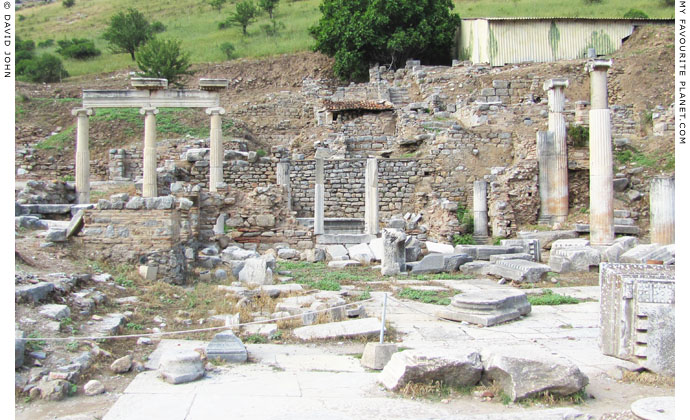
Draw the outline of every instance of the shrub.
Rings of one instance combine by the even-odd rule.
[[[64,78],[69,76],[63,65],[62,61],[57,57],[47,53],[45,53],[40,56],[25,63],[22,68],[23,74],[29,81],[39,83],[48,83],[61,81]]]
[[[208,2],[210,6],[220,12],[223,6],[227,1],[228,0],[209,0]]]
[[[467,234],[459,235],[457,234],[453,236],[452,240],[454,245],[475,245],[476,243],[472,235],[473,234],[468,233]]]
[[[72,40],[62,40],[58,41],[59,48],[55,51],[59,54],[65,57],[83,60],[95,57],[101,54],[101,51],[96,48],[93,40],[72,38]]]
[[[623,16],[624,18],[633,19],[637,19],[639,18],[644,19],[648,19],[649,17],[646,13],[638,9],[636,9],[630,8]]]
[[[579,300],[575,298],[554,293],[551,289],[544,289],[543,294],[541,295],[536,295],[528,296],[528,300],[531,305],[552,305],[571,304],[575,304],[579,303]]]
[[[232,43],[228,42],[223,42],[219,47],[229,61],[235,57],[235,47]]]
[[[271,20],[273,20],[273,13],[279,2],[279,0],[259,0],[258,4],[261,9],[268,13],[270,21]]]
[[[66,8],[70,8],[75,5],[75,0],[63,0],[62,3],[62,5]]]
[[[150,26],[152,32],[158,34],[156,33],[161,33],[165,31],[167,29],[165,25],[162,22],[158,21],[154,21]]]
[[[52,39],[46,39],[46,40],[39,42],[38,41],[37,47],[40,48],[45,48],[50,47],[54,45],[54,40]]]
[[[163,40],[153,39],[140,49],[136,61],[144,77],[166,78],[171,83],[179,86],[178,80],[181,76],[191,74],[189,70],[190,65],[189,60],[189,54],[182,51],[180,47],[181,42],[178,40]]]
[[[257,153],[257,157],[263,157],[267,155],[266,151],[263,150],[263,149],[259,149],[255,152]]]
[[[261,25],[261,29],[266,35],[270,37],[277,36],[279,32],[280,29],[284,29],[285,25],[281,22],[277,22],[276,20],[271,20],[271,24],[267,24]]]
[[[472,232],[474,228],[473,217],[469,211],[464,207],[458,204],[456,215],[459,223],[464,233]]]
[[[587,147],[589,138],[589,128],[584,126],[576,125],[572,125],[567,127],[567,136],[573,140],[573,145],[576,147]]]

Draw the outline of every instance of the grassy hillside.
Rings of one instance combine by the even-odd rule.
[[[93,39],[104,54],[94,59],[85,61],[73,60],[63,60],[71,76],[112,71],[135,66],[127,54],[112,54],[107,48],[107,43],[100,37],[112,15],[129,7],[137,8],[151,21],[160,20],[167,28],[161,37],[182,39],[182,47],[189,52],[193,63],[215,62],[227,60],[219,48],[223,42],[230,42],[235,45],[237,57],[257,57],[308,50],[313,43],[306,30],[320,18],[318,7],[320,0],[282,0],[274,14],[276,19],[284,25],[276,37],[267,36],[260,26],[269,24],[268,16],[264,15],[248,27],[248,36],[242,36],[240,27],[218,30],[218,23],[234,11],[237,0],[230,0],[220,13],[213,9],[203,0],[149,0],[145,1],[125,0],[77,0],[74,7],[66,9],[59,0],[53,3],[20,9],[17,13],[17,34],[21,37],[39,42],[49,39],[57,40],[76,37]],[[582,0],[455,0],[456,11],[461,17],[504,16],[620,17],[631,8],[641,9],[651,17],[673,18],[673,7],[662,7],[661,0],[604,0],[599,4],[588,5]],[[45,47],[37,50],[52,52],[56,47]]]

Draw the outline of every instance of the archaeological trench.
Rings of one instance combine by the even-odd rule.
[[[357,348],[362,366],[390,399],[417,384],[441,384],[478,389],[450,404],[498,399],[496,392],[507,397],[512,408],[527,398],[557,397],[556,404],[581,413],[531,418],[606,418],[606,410],[628,414],[629,401],[597,409],[588,384],[606,380],[618,383],[644,373],[663,384],[674,377],[674,169],[650,171],[634,163],[621,164],[614,157],[631,147],[631,139],[672,144],[674,117],[672,104],[656,104],[648,130],[639,135],[645,123],[631,104],[610,102],[610,76],[618,70],[615,58],[569,61],[576,72],[550,76],[509,67],[497,69],[465,62],[431,68],[411,59],[403,69],[371,68],[369,83],[336,86],[326,80],[306,77],[296,90],[271,92],[253,103],[235,103],[227,93],[238,80],[198,77],[183,90],[169,88],[165,79],[130,78],[120,89],[83,88],[73,110],[76,159],[63,166],[41,158],[32,147],[17,148],[16,240],[17,244],[15,361],[17,398],[19,406],[124,392],[107,381],[108,374],[132,379],[151,370],[170,384],[207,380],[236,365],[256,363],[255,345],[325,346],[344,341]],[[619,368],[597,373],[563,357],[554,362],[535,353],[498,354],[481,346],[470,351],[466,342],[441,348],[434,339],[407,341],[415,321],[395,315],[416,308],[429,324],[487,333],[520,326],[543,315],[531,298],[554,294],[579,297],[582,303],[557,306],[565,315],[579,306],[594,314],[594,325],[588,326],[591,355]],[[96,158],[90,154],[90,120],[100,108],[133,108],[143,121],[143,139]],[[225,309],[165,316],[146,304],[145,290],[176,287],[181,293],[158,297],[171,305],[203,286],[225,302]],[[210,125],[209,138],[167,138],[156,131],[159,108],[191,108]],[[33,243],[43,256],[63,252],[89,263],[71,272],[32,271],[31,251],[23,243]],[[266,151],[228,131],[225,121],[242,121],[267,143]],[[188,339],[204,341],[195,349],[167,350],[153,366],[149,355],[159,343]],[[436,293],[446,298],[440,306],[416,299]],[[572,139],[573,126],[589,130],[585,139]],[[381,331],[383,301],[388,305],[386,336]],[[656,396],[674,395],[672,387],[657,387]],[[298,281],[312,266],[317,275],[309,281]],[[573,405],[571,395],[584,395],[584,405]],[[166,333],[200,329],[196,336]],[[482,76],[481,86],[460,82]],[[570,96],[574,84],[580,85],[579,97]],[[125,341],[103,338],[131,334]]]

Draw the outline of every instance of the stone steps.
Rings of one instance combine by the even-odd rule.
[[[403,106],[410,103],[410,99],[409,94],[407,88],[390,88],[389,90],[390,100],[394,105]]]

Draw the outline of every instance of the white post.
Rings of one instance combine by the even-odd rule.
[[[480,238],[484,238],[488,237],[488,226],[487,203],[487,182],[483,180],[479,180],[473,182],[473,203],[474,225],[474,229],[473,236]]]
[[[549,193],[550,195],[549,202],[551,206],[550,214],[554,223],[562,223],[566,221],[568,213],[568,173],[566,131],[565,117],[563,113],[564,109],[565,101],[564,89],[568,87],[569,83],[567,79],[550,79],[545,82],[544,87],[548,94],[549,115],[548,120],[548,131],[553,132],[553,155],[554,159],[551,168],[551,173],[548,180],[550,184]]]
[[[650,188],[650,230],[651,242],[666,245],[675,243],[675,179],[672,177],[666,177],[660,176],[652,178]]]
[[[76,150],[75,163],[75,179],[77,198],[78,204],[87,204],[90,200],[90,164],[89,141],[89,116],[94,114],[92,109],[84,108],[76,108],[72,110],[72,115],[77,116]]]
[[[155,115],[159,112],[157,108],[142,108],[139,113],[145,116],[144,129],[143,186],[143,197],[157,197],[157,174],[156,137],[156,119]]]
[[[384,293],[384,298],[382,312],[381,322],[380,339],[380,344],[383,344],[384,340],[385,326],[385,321],[387,305],[387,293]]]
[[[614,239],[613,216],[613,162],[611,132],[611,114],[608,108],[607,79],[606,73],[613,63],[609,60],[595,60],[587,64],[591,81],[590,137],[589,141],[590,153],[590,241],[591,245],[610,245]]]
[[[213,192],[217,192],[217,184],[223,182],[223,166],[224,152],[222,138],[222,132],[221,115],[225,114],[225,109],[220,107],[216,107],[206,109],[206,113],[210,116],[210,162],[209,185],[209,191]]]
[[[365,233],[371,235],[377,235],[379,231],[379,211],[378,188],[378,159],[374,158],[368,158],[366,163],[365,182]]]
[[[288,211],[292,210],[291,188],[290,173],[290,161],[288,160],[277,162],[276,171],[276,181],[277,185],[281,185],[285,187],[287,195],[287,199]]]
[[[325,181],[324,166],[324,162],[323,158],[315,158],[315,183],[314,206],[314,234],[317,235],[324,234],[324,206],[325,194],[324,185]]]

